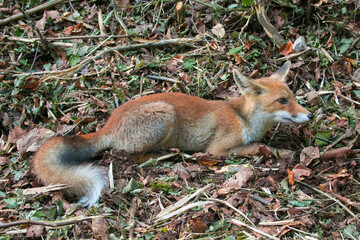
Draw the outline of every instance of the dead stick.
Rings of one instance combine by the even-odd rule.
[[[37,27],[36,27],[34,22],[28,14],[23,10],[18,1],[19,0],[15,0],[15,2],[18,8],[28,20],[31,26],[33,31],[38,33],[38,35],[40,39],[40,41],[43,45],[46,50],[50,52],[50,49],[47,43],[44,39],[41,33]]]
[[[265,13],[265,9],[263,5],[261,4],[261,0],[259,0],[256,5],[256,12],[258,20],[264,29],[267,35],[272,39],[273,39],[276,45],[276,46],[280,48],[285,42],[285,41],[279,33],[275,30],[274,26],[270,23],[268,18]]]
[[[95,56],[86,60],[74,67],[75,68],[77,68],[72,72],[66,75],[67,76],[78,72],[85,68],[89,63],[98,59],[102,57],[103,55],[104,54],[115,51],[124,52],[137,50],[143,48],[149,49],[147,48],[158,48],[172,46],[183,46],[194,47],[193,45],[189,43],[184,41],[168,40],[164,40],[164,41],[157,42],[153,42],[141,44],[137,44],[125,46],[119,46],[111,48],[106,49],[101,52]]]
[[[170,78],[157,76],[152,75],[148,75],[148,78],[151,79],[164,81],[168,81],[178,85],[180,89],[183,93],[187,93],[187,92],[183,83],[184,82],[178,81],[180,80],[175,80]]]
[[[301,181],[295,180],[296,182],[300,183],[317,192],[323,195],[340,205],[346,211],[355,219],[359,222],[360,222],[360,220],[358,216],[353,213],[350,209],[337,199],[329,194],[315,188]]]
[[[29,220],[31,219],[17,221],[13,222],[5,223],[0,223],[0,228],[5,228],[20,225],[26,224],[35,225],[39,225],[53,227],[59,227],[77,223],[79,222],[91,220],[94,218],[99,217],[97,216],[91,216],[89,217],[78,217],[70,219],[58,221],[52,221],[54,222],[47,221]]]
[[[57,1],[42,4],[38,6],[33,8],[26,11],[24,12],[27,13],[29,15],[31,15],[40,11],[53,7],[66,1],[67,0],[55,0]],[[26,16],[22,13],[20,13],[15,15],[14,15],[2,20],[0,20],[0,26],[3,25],[10,23],[10,22],[18,20]]]

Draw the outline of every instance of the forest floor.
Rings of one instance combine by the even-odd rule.
[[[17,14],[48,2],[41,0],[19,1],[0,1],[0,189],[0,239],[21,239],[25,237],[44,239],[312,239],[360,239],[360,49],[360,1],[312,1],[286,0],[255,2],[251,0],[201,0],[178,1],[171,0],[53,1],[52,5],[15,18]],[[270,129],[261,142],[277,148],[292,150],[296,154],[283,158],[269,155],[244,158],[232,155],[224,159],[213,159],[205,153],[185,153],[176,148],[160,153],[163,157],[141,165],[135,164],[131,156],[122,151],[109,150],[97,155],[98,164],[109,173],[110,185],[103,193],[99,203],[91,208],[76,207],[76,199],[63,195],[60,190],[63,186],[44,187],[33,174],[31,164],[33,155],[45,140],[54,135],[70,136],[94,132],[101,128],[115,108],[126,102],[144,95],[161,92],[182,92],[207,99],[225,100],[240,95],[232,76],[232,69],[238,69],[245,75],[255,78],[272,75],[287,59],[293,62],[287,82],[299,103],[314,114],[314,118],[305,126],[278,124]]]

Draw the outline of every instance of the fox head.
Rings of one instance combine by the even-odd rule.
[[[254,80],[243,75],[239,71],[235,70],[233,72],[235,81],[239,88],[242,95],[244,95],[248,102],[252,103],[254,111],[256,111],[257,115],[262,115],[261,118],[265,118],[269,121],[288,123],[296,123],[298,124],[307,122],[314,117],[309,111],[296,102],[294,95],[285,83],[291,64],[288,60],[284,65],[269,77]]]

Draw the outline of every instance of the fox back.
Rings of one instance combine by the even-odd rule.
[[[227,101],[210,101],[201,98],[180,93],[163,93],[145,96],[122,105],[115,110],[103,128],[99,131],[94,133],[76,136],[75,138],[59,137],[53,138],[42,146],[33,159],[35,174],[46,184],[62,183],[72,185],[66,190],[70,194],[82,196],[79,203],[90,206],[97,202],[105,183],[102,172],[96,167],[86,162],[98,152],[108,148],[123,150],[135,156],[143,156],[147,153],[176,147],[188,152],[206,152],[218,157],[226,156],[233,152],[245,156],[247,152],[246,148],[252,142],[260,140],[271,125],[277,122],[292,123],[305,123],[313,116],[304,108],[297,103],[292,92],[285,84],[285,80],[290,68],[290,62],[286,62],[279,70],[269,77],[253,80],[244,76],[236,70],[232,73],[242,95],[238,98],[231,99]]]

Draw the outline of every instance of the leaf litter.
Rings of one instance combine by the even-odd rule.
[[[360,167],[359,122],[360,112],[359,67],[358,4],[352,1],[322,1],[308,5],[299,1],[270,1],[258,5],[253,1],[220,1],[186,2],[152,1],[146,2],[125,0],[104,3],[75,1],[30,14],[29,18],[5,22],[18,11],[11,2],[0,2],[2,36],[0,40],[2,47],[0,65],[1,94],[0,115],[1,123],[0,156],[0,239],[24,238],[165,239],[185,239],[300,238],[359,239]],[[307,126],[293,126],[281,125],[271,128],[262,141],[278,148],[290,150],[285,157],[263,147],[261,157],[243,158],[231,155],[224,159],[216,159],[205,153],[182,153],[181,149],[164,152],[146,164],[137,165],[126,152],[111,150],[95,156],[105,171],[109,171],[114,187],[105,190],[99,204],[91,209],[77,209],[74,199],[62,195],[58,190],[66,186],[42,186],[31,173],[31,157],[44,140],[54,135],[74,135],[98,131],[116,107],[127,101],[148,94],[159,92],[180,91],[210,99],[227,99],[238,95],[231,76],[231,68],[239,68],[250,77],[268,76],[286,59],[293,61],[288,85],[296,94],[298,101],[314,113],[315,117]],[[47,41],[41,42],[37,32],[32,29],[31,21]],[[33,2],[20,6],[26,9],[35,7]],[[124,51],[120,48],[136,45],[140,47]],[[164,45],[162,39],[169,39]]]

